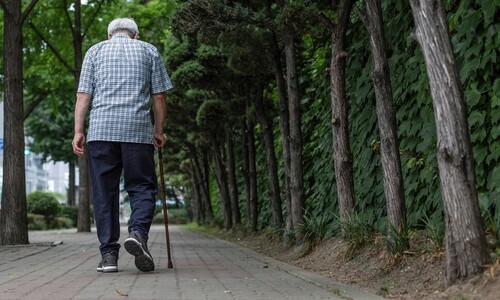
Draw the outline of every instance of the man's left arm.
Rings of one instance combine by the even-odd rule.
[[[165,92],[161,93],[155,94],[152,95],[153,99],[153,103],[154,125],[154,142],[155,146],[161,148],[165,145],[166,141],[166,137],[163,132],[163,126],[166,118],[167,110],[166,97],[166,93]]]

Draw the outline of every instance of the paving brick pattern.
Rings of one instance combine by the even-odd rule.
[[[171,225],[170,232],[174,268],[168,270],[164,226],[153,226],[150,233],[149,248],[155,260],[155,272],[145,273],[136,270],[133,257],[122,248],[118,263],[119,273],[96,273],[96,266],[100,259],[97,240],[95,233],[77,233],[73,230],[30,232],[30,246],[0,246],[0,299],[28,299],[32,300],[45,299],[176,299],[188,300],[209,299],[219,300],[232,299],[374,299],[381,298],[347,286],[333,283],[328,279],[262,255],[254,251],[207,235],[190,232]],[[122,230],[121,244],[127,236],[125,226]]]

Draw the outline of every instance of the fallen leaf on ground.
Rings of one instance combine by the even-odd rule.
[[[117,289],[116,288],[116,292],[121,296],[123,296],[127,297],[128,295],[128,294],[121,291]]]

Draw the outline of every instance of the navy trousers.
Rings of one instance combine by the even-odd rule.
[[[154,213],[158,187],[154,159],[154,146],[149,144],[96,141],[87,143],[89,172],[92,185],[92,200],[97,233],[100,244],[101,255],[111,252],[118,254],[120,246],[118,242],[120,234],[119,211],[120,207],[119,198],[119,187],[122,170],[124,177],[124,188],[128,194],[131,207],[131,215],[128,229],[138,231],[146,242]]]

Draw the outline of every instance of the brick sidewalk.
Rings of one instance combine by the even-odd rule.
[[[0,246],[0,299],[142,299],[183,299],[188,300],[209,299],[381,299],[380,297],[363,292],[348,286],[332,283],[331,280],[262,255],[254,251],[210,236],[186,231],[174,226],[170,227],[174,269],[166,269],[166,253],[165,236],[163,226],[153,226],[150,233],[149,248],[155,260],[156,270],[150,273],[142,273],[135,268],[133,258],[122,247],[118,264],[119,272],[105,274],[96,272],[96,266],[100,259],[96,233],[75,233],[75,230],[29,232],[31,245],[21,246]],[[127,235],[124,226],[120,241],[122,245]]]

